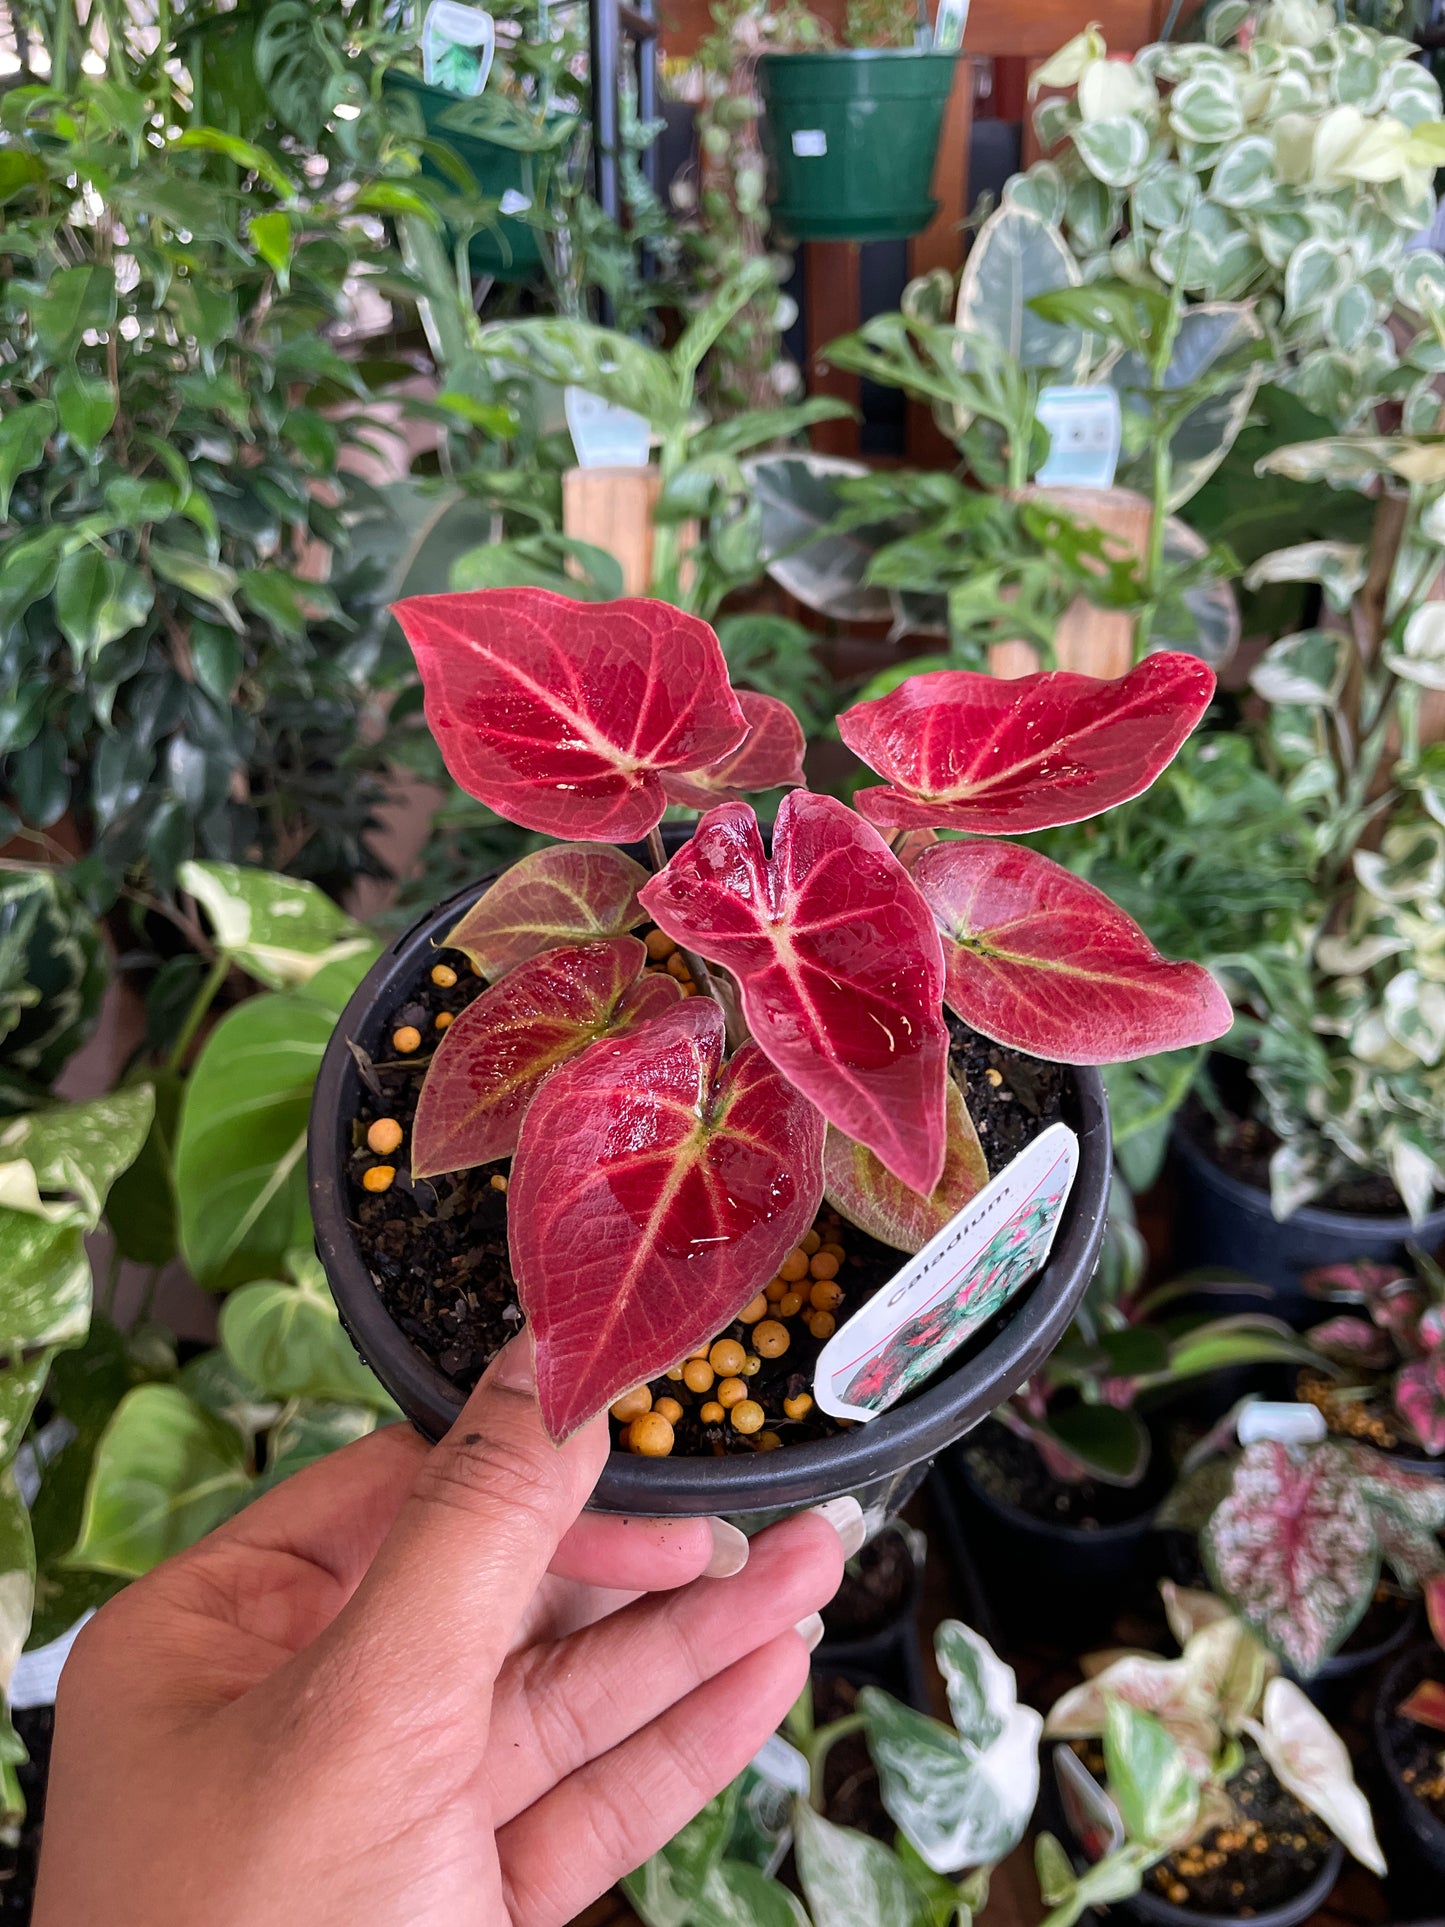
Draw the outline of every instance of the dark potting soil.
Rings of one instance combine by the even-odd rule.
[[[54,1719],[53,1706],[15,1711],[13,1723],[29,1754],[29,1761],[17,1770],[27,1809],[17,1846],[0,1846],[0,1927],[25,1927],[31,1917],[43,1825],[45,1797]]]
[[[1269,1161],[1281,1142],[1264,1119],[1245,1109],[1238,1115],[1228,1102],[1238,1094],[1231,1088],[1226,1099],[1226,1113],[1222,1123],[1195,1097],[1188,1098],[1180,1114],[1180,1123],[1192,1142],[1227,1174],[1267,1193],[1270,1187]],[[1310,1203],[1323,1209],[1373,1216],[1405,1216],[1405,1207],[1391,1179],[1379,1174],[1365,1173],[1340,1181]],[[1243,1103],[1247,1105],[1252,1094],[1247,1086]]]
[[[1436,1820],[1445,1827],[1445,1735],[1392,1711],[1386,1726],[1387,1763],[1414,1796]],[[1445,1682],[1445,1654],[1426,1648],[1423,1654],[1423,1662],[1409,1682],[1411,1689],[1425,1677]]]
[[[824,1769],[825,1816],[835,1824],[851,1827],[892,1844],[897,1830],[884,1809],[879,1795],[877,1774],[862,1731],[842,1736],[829,1750]],[[854,1713],[858,1689],[843,1677],[823,1674],[812,1677],[813,1717],[817,1729]]]
[[[412,1181],[406,1150],[425,1072],[449,1019],[454,1018],[486,987],[464,955],[439,948],[387,1023],[387,1039],[410,1026],[422,1040],[409,1054],[391,1048],[371,1061],[357,1056],[364,1094],[352,1126],[351,1209],[359,1244],[385,1305],[401,1331],[464,1392],[469,1391],[498,1350],[523,1322],[508,1258],[506,1200],[510,1159],[436,1179]],[[810,1331],[806,1279],[799,1310],[782,1315],[789,1341],[782,1355],[763,1360],[746,1382],[747,1397],[764,1406],[764,1428],[746,1437],[727,1423],[704,1423],[701,1413],[714,1391],[692,1392],[680,1379],[658,1378],[650,1390],[682,1407],[674,1426],[674,1454],[707,1456],[752,1451],[834,1435],[850,1425],[812,1407],[802,1418],[789,1418],[783,1404],[811,1394],[816,1359],[826,1339]],[[992,1176],[1062,1113],[1066,1076],[1060,1067],[1001,1049],[950,1017],[951,1063],[965,1091]],[[836,1280],[843,1294],[834,1316],[841,1323],[896,1274],[905,1257],[823,1209],[814,1226],[821,1244],[835,1243],[843,1253]],[[380,1156],[367,1149],[367,1128],[381,1117],[395,1119],[404,1133],[401,1150]],[[384,1164],[396,1173],[387,1189],[372,1193],[362,1183],[367,1172]],[[737,1321],[715,1337],[736,1339],[749,1354],[751,1326]],[[454,983],[437,985],[430,974],[440,964],[456,976]]]
[[[841,1642],[863,1640],[881,1631],[895,1619],[908,1600],[914,1577],[913,1555],[903,1533],[889,1529],[870,1541],[849,1564],[837,1593],[823,1612],[826,1639]]]
[[[1085,1479],[1077,1483],[1057,1480],[1050,1474],[1035,1447],[993,1420],[982,1425],[963,1453],[970,1472],[984,1492],[1001,1503],[1014,1506],[1047,1523],[1090,1531],[1134,1521],[1160,1501],[1170,1479],[1161,1454],[1152,1454],[1150,1466],[1141,1485],[1125,1488]]]

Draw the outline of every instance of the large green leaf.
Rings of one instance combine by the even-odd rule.
[[[251,1486],[242,1437],[173,1385],[145,1385],[131,1391],[121,1402],[100,1440],[90,1478],[78,1542],[65,1562],[69,1567],[136,1577],[196,1541],[237,1508]]]
[[[92,263],[64,269],[52,275],[32,307],[31,321],[46,359],[54,366],[71,361],[86,331],[110,328],[115,318],[115,281],[112,267]]]
[[[284,1401],[293,1398],[353,1402],[394,1413],[393,1402],[359,1358],[341,1323],[321,1269],[310,1253],[292,1254],[293,1284],[269,1279],[244,1285],[227,1298],[220,1315],[221,1343],[235,1367],[265,1394]]]
[[[131,633],[145,621],[154,603],[153,585],[142,572],[129,563],[86,545],[66,556],[60,564],[54,590],[56,620],[82,668],[92,662],[105,645]]]
[[[661,433],[683,426],[688,408],[666,356],[626,336],[588,322],[556,318],[494,323],[482,331],[479,345],[484,354],[563,386],[576,386],[645,417]]]
[[[990,340],[1001,352],[1026,368],[1052,371],[1065,382],[1080,374],[1087,340],[1079,326],[1046,320],[1029,305],[1034,297],[1079,284],[1081,274],[1070,249],[1057,230],[1021,206],[1007,204],[995,212],[979,231],[960,282],[955,319],[960,332]]]
[[[878,550],[905,532],[904,524],[881,524],[838,532],[829,527],[845,506],[837,484],[867,476],[869,469],[856,461],[806,453],[790,453],[758,457],[744,464],[744,473],[761,514],[761,557],[772,579],[806,607],[837,621],[888,622],[893,615],[889,591],[865,583],[866,572]]]
[[[1210,478],[1228,454],[1243,427],[1262,378],[1265,362],[1248,354],[1264,335],[1251,303],[1211,303],[1184,311],[1161,388],[1185,403],[1191,390],[1199,395],[1169,435],[1172,472],[1167,507],[1172,512],[1188,501]],[[1142,355],[1126,350],[1108,371],[1108,380],[1115,387],[1125,408],[1142,409],[1151,376]],[[1119,465],[1118,484],[1147,491],[1151,484],[1153,449],[1148,446]]]
[[[0,418],[0,522],[8,517],[13,484],[19,475],[35,468],[43,459],[47,440],[57,424],[57,411],[49,401],[35,401],[8,408]]]
[[[206,910],[218,950],[271,989],[284,990],[306,984],[325,965],[375,948],[363,929],[314,884],[259,869],[218,862],[190,861],[179,866],[178,881]]]

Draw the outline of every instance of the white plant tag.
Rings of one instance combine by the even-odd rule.
[[[463,4],[458,0],[432,0],[423,19],[420,41],[425,83],[468,99],[479,96],[486,86],[495,54],[495,25],[491,16],[482,9]]]
[[[1078,1139],[1066,1124],[1050,1126],[994,1178],[825,1344],[817,1362],[813,1394],[820,1408],[834,1416],[862,1420],[874,1418],[937,1371],[965,1339],[996,1314],[1046,1262],[1078,1164]]]
[[[641,467],[647,465],[651,429],[648,419],[634,412],[614,405],[579,387],[567,386],[564,398],[566,417],[578,463],[582,467]]]
[[[1121,444],[1121,408],[1117,392],[1106,384],[1082,386],[1045,386],[1039,393],[1037,416],[1051,436],[1049,456],[1034,478],[1041,485],[1110,488],[1114,482]]]
[[[1327,1424],[1323,1412],[1314,1405],[1261,1400],[1256,1398],[1243,1403],[1236,1420],[1236,1434],[1241,1447],[1265,1440],[1296,1444],[1310,1444],[1322,1441],[1327,1436]]]
[[[933,50],[942,52],[959,50],[962,44],[969,11],[969,0],[939,0],[932,41]]]
[[[23,1709],[52,1705],[55,1700],[60,1674],[76,1638],[94,1612],[86,1612],[66,1633],[40,1647],[21,1654],[14,1667],[8,1691],[8,1699],[12,1708]]]
[[[827,155],[827,136],[823,129],[795,130],[791,137],[792,153],[799,158],[819,158]]]

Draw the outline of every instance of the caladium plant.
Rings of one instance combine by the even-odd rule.
[[[396,610],[422,672],[428,721],[460,786],[517,824],[567,840],[523,860],[458,923],[449,940],[491,984],[443,1035],[428,1071],[414,1130],[413,1175],[437,1174],[512,1155],[507,1234],[522,1307],[536,1335],[543,1416],[556,1439],[727,1324],[770,1277],[828,1195],[848,1219],[904,1250],[918,1249],[987,1179],[966,1096],[951,1079],[945,1006],[996,1043],[1085,1065],[1195,1044],[1220,1035],[1231,1019],[1224,993],[1199,966],[1166,963],[1108,900],[1020,846],[972,840],[1082,819],[1148,787],[1198,720],[1214,686],[1195,658],[1157,654],[1117,683],[1046,673],[1008,684],[961,672],[921,677],[843,718],[844,738],[889,784],[863,793],[858,810],[802,787],[802,730],[777,699],[731,690],[720,646],[707,624],[657,601],[577,602],[539,589],[408,598]],[[647,969],[636,931],[647,921],[688,967],[669,978]],[[703,813],[668,861],[657,827],[669,806]],[[770,835],[743,796],[786,786]],[[646,872],[618,842],[644,845],[654,874]],[[971,839],[936,845],[939,829]]]
[[[1306,1289],[1319,1298],[1362,1307],[1365,1314],[1341,1313],[1308,1332],[1309,1344],[1334,1367],[1340,1383],[1306,1382],[1305,1395],[1323,1411],[1332,1429],[1366,1438],[1385,1447],[1410,1446],[1435,1459],[1445,1453],[1445,1271],[1421,1251],[1414,1277],[1393,1266],[1360,1260],[1321,1268],[1305,1276]]]

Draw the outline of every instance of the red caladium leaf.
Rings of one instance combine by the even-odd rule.
[[[868,1148],[830,1125],[824,1149],[825,1195],[843,1216],[878,1240],[905,1252],[916,1253],[966,1205],[989,1180],[987,1162],[961,1091],[950,1077],[947,1084],[947,1141],[943,1174],[931,1195],[923,1196],[900,1182]]]
[[[1445,1651],[1445,1573],[1428,1580],[1423,1588],[1429,1626],[1436,1643]]]
[[[948,1035],[941,1015],[942,951],[928,908],[878,834],[835,798],[794,790],[780,804],[769,859],[753,811],[744,804],[722,804],[703,817],[693,838],[642,891],[643,906],[668,936],[734,972],[751,1035],[770,1059],[835,1125],[870,1148],[896,1177],[926,1196],[940,1180],[944,1157]]]
[[[1212,1583],[1260,1638],[1303,1677],[1311,1677],[1358,1623],[1373,1596],[1380,1561],[1374,1518],[1348,1453],[1329,1442],[1298,1452],[1275,1440],[1248,1445],[1235,1466],[1230,1490],[1211,1515],[1199,1540]]]
[[[1398,1706],[1397,1710],[1400,1715],[1445,1734],[1445,1683],[1433,1680],[1426,1680],[1417,1685]]]
[[[443,946],[463,951],[487,980],[494,981],[524,960],[560,944],[588,942],[623,935],[644,919],[637,893],[650,873],[622,852],[607,845],[565,842],[525,855],[504,872],[449,933]]]
[[[628,598],[605,604],[578,602],[536,588],[408,597],[393,609],[416,656],[425,689],[427,722],[451,774],[462,788],[513,822],[547,834],[601,841],[635,841],[656,826],[666,806],[661,774],[711,766],[740,744],[747,730],[716,637],[707,624],[660,601]]]
[[[804,730],[791,709],[777,698],[746,690],[734,692],[748,724],[748,733],[740,746],[709,768],[664,776],[663,785],[669,802],[704,811],[724,801],[740,800],[744,795],[787,786],[801,786],[804,781],[802,762],[805,746]]]
[[[605,942],[555,948],[521,964],[476,998],[445,1032],[424,1080],[413,1127],[412,1174],[416,1179],[464,1169],[509,1155],[515,1149],[525,1112],[544,1078],[607,1032],[638,1024],[672,1007],[683,995],[678,984],[664,973],[643,974],[647,956],[643,944],[626,936]]]
[[[546,1081],[527,1113],[511,1178],[508,1215],[512,1265],[523,1309],[535,1336],[540,1405],[549,1435],[558,1442],[617,1397],[673,1365],[731,1320],[809,1229],[821,1199],[823,1123],[816,1110],[754,1047],[746,1046],[723,1068],[724,1020],[715,1002],[699,997],[622,1036],[605,1038]]]
[[[1136,924],[1099,890],[1041,854],[1022,846],[971,841],[943,843],[922,852],[911,874],[946,936],[947,1002],[969,1025],[998,1042],[1053,1061],[1078,1064],[1112,1063],[1208,1041],[1223,1034],[1233,1021],[1230,1003],[1215,979],[1199,964],[1165,960]]]
[[[1213,672],[1194,656],[1161,651],[1115,682],[1064,672],[1046,672],[1011,680],[946,669],[910,678],[883,698],[857,705],[838,718],[843,741],[890,786],[859,790],[854,804],[870,821],[885,826],[951,828],[982,834],[1017,834],[1082,821],[1143,793],[1167,766],[1206,709],[1215,686]]]
[[[1344,1366],[1370,1372],[1383,1370],[1395,1361],[1395,1351],[1387,1335],[1366,1319],[1343,1314],[1311,1328],[1306,1335],[1308,1344],[1323,1357]]]
[[[1434,1352],[1426,1357],[1405,1365],[1397,1372],[1394,1383],[1394,1400],[1396,1411],[1407,1424],[1426,1453],[1433,1457],[1445,1452],[1445,1354]]]

